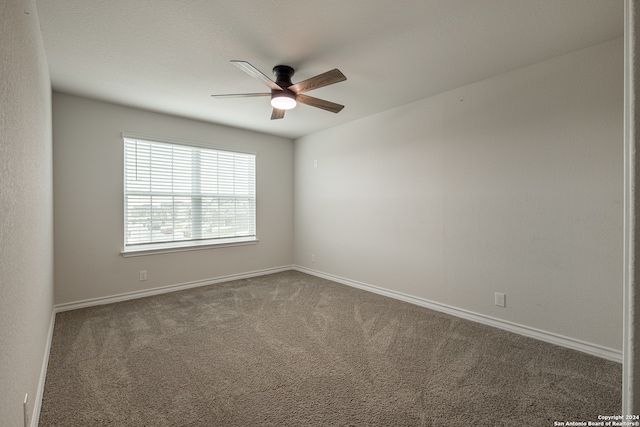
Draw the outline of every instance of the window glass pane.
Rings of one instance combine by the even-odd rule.
[[[127,242],[133,244],[142,243],[151,239],[151,229],[153,228],[151,210],[151,198],[148,196],[126,196],[125,204],[127,207],[125,222],[125,227]]]

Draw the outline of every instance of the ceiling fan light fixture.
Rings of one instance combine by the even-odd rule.
[[[282,110],[287,110],[292,109],[297,106],[296,98],[294,93],[287,91],[284,90],[280,91],[273,91],[271,98],[271,104],[274,108]]]
[[[273,73],[276,77],[276,81],[272,80],[246,61],[233,60],[232,63],[252,77],[258,80],[270,88],[271,92],[236,94],[227,94],[211,95],[217,98],[270,96],[273,109],[270,120],[284,119],[285,111],[296,107],[298,103],[322,109],[334,113],[340,112],[345,106],[304,94],[309,91],[344,81],[346,77],[336,68],[294,84],[290,81],[295,69],[286,65],[276,65],[273,69]]]

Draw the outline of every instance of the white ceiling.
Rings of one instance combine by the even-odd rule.
[[[437,94],[582,48],[623,36],[623,0],[270,0],[36,0],[54,90],[175,115],[295,138]],[[210,94],[270,91],[264,85],[230,64],[230,60],[246,60],[270,77],[272,67],[281,63],[295,68],[294,83],[337,67],[349,80],[307,94],[345,105],[343,112],[335,114],[304,105],[288,112],[283,120],[270,121],[269,97],[228,99],[213,99]]]

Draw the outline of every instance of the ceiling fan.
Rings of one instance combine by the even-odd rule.
[[[273,72],[276,77],[275,82],[246,61],[231,60],[231,63],[270,88],[272,92],[266,93],[225,94],[210,96],[217,98],[271,96],[271,104],[273,108],[271,119],[283,119],[286,110],[294,108],[298,102],[335,113],[340,112],[345,106],[306,95],[303,93],[346,80],[345,76],[337,68],[310,78],[295,84],[291,80],[295,70],[291,67],[286,65],[278,65],[273,68]]]

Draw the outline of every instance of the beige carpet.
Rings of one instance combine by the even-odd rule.
[[[597,416],[620,413],[622,365],[293,271],[292,271],[64,313],[57,314],[40,420],[40,426],[552,426],[554,421],[597,420]]]

